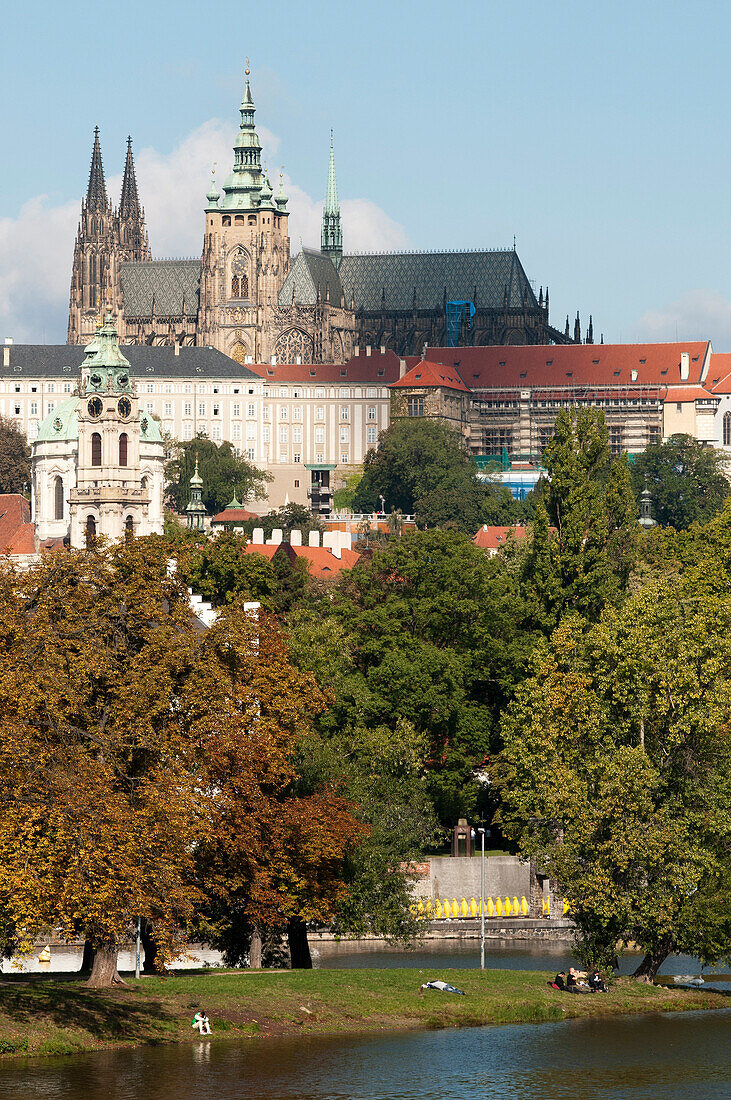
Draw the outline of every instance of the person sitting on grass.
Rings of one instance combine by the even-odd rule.
[[[608,988],[601,976],[596,968],[591,974],[589,978],[589,986],[592,992],[608,992]]]
[[[588,987],[582,982],[578,982],[578,975],[576,969],[571,967],[567,978],[566,987],[569,992],[580,994],[588,994],[590,991]]]
[[[553,988],[555,988],[561,991],[564,991],[566,987],[566,973],[562,971],[557,973],[551,984]]]
[[[206,1014],[203,1010],[199,1010],[193,1018],[191,1027],[198,1029],[201,1035],[210,1035],[211,1033],[210,1023]]]

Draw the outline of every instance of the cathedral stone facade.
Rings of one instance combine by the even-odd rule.
[[[320,250],[303,249],[291,263],[287,200],[281,179],[276,196],[261,163],[261,146],[254,124],[255,109],[247,70],[232,170],[219,190],[213,180],[206,198],[202,259],[153,261],[138,194],[129,139],[120,207],[113,210],[106,191],[99,139],[95,131],[90,177],[74,251],[68,333],[68,343],[79,343],[92,336],[100,302],[110,309],[123,343],[211,346],[240,362],[343,363],[364,346],[390,349],[400,355],[419,354],[425,345],[580,343],[578,319],[571,338],[568,321],[562,333],[549,325],[548,289],[536,296],[515,250],[352,254],[344,253],[332,142]]]

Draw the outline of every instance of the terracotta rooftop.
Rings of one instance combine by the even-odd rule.
[[[391,383],[391,388],[443,387],[464,392],[470,392],[456,369],[425,360],[419,362],[414,366],[398,381]]]
[[[714,394],[724,394],[731,393],[731,353],[718,353],[714,352],[712,356],[706,384]]]
[[[681,385],[681,355],[687,352],[689,370],[688,385],[697,385],[705,380],[711,358],[711,346],[709,340],[682,343],[650,344],[613,344],[494,346],[447,348],[428,347],[426,356],[429,360],[455,369],[470,389],[500,387],[517,389],[550,386],[573,387],[580,385],[628,386],[634,383],[640,385]]]
[[[510,535],[517,540],[525,538],[528,530],[526,526],[518,526],[512,527],[483,525],[472,538],[473,543],[480,549],[491,550],[498,550],[506,544]]]
[[[398,380],[400,371],[400,359],[393,351],[388,350],[383,354],[374,349],[369,356],[364,351],[343,364],[293,364],[289,363],[265,364],[251,364],[247,367],[266,381],[277,383],[297,382],[314,384],[323,383],[348,385],[350,383],[372,383],[387,384]]]
[[[30,521],[31,516],[29,503],[21,494],[0,494],[0,553],[21,554],[35,554],[35,527]]]
[[[211,519],[211,524],[222,523],[242,523],[250,521],[255,521],[261,518],[258,514],[253,513],[243,508],[231,508],[227,507]]]

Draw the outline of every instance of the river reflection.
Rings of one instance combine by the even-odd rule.
[[[726,1100],[731,1091],[729,1048],[731,1010],[717,1012],[675,1014],[432,1032],[418,1032],[340,1040],[208,1042],[161,1048],[148,1048],[61,1059],[0,1063],[0,1096],[20,1100],[260,1100],[482,1100],[490,1096],[530,1100]]]

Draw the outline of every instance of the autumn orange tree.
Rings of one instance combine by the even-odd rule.
[[[307,797],[297,797],[292,751],[327,702],[311,675],[291,666],[281,632],[270,617],[252,625],[235,603],[225,611],[203,641],[204,649],[215,652],[215,659],[200,664],[204,678],[216,669],[214,682],[202,681],[193,688],[199,700],[217,697],[216,716],[208,730],[201,762],[201,776],[207,793],[206,830],[197,849],[200,888],[207,898],[207,911],[216,924],[221,942],[241,941],[241,930],[286,929],[293,966],[310,965],[305,923],[332,919],[347,891],[342,871],[347,853],[366,832],[348,805],[333,789],[320,790]]]
[[[132,540],[126,544],[51,555],[40,566],[18,575],[8,563],[0,567],[0,900],[5,950],[30,941],[42,931],[55,926],[67,937],[82,934],[95,952],[90,984],[104,985],[116,980],[117,946],[139,917],[153,929],[162,961],[174,954],[184,932],[208,897],[231,898],[237,891],[246,896],[248,910],[260,919],[307,917],[300,851],[287,863],[284,840],[303,819],[304,807],[281,808],[291,781],[290,740],[294,727],[317,701],[306,678],[290,669],[283,647],[236,607],[209,633],[189,613],[187,591],[167,572],[164,555],[154,542]],[[317,873],[306,880],[314,886],[331,865],[332,849],[323,844]],[[336,854],[329,899],[337,901]],[[227,830],[238,829],[238,847],[233,847]],[[277,845],[277,860],[270,860],[271,844]]]

